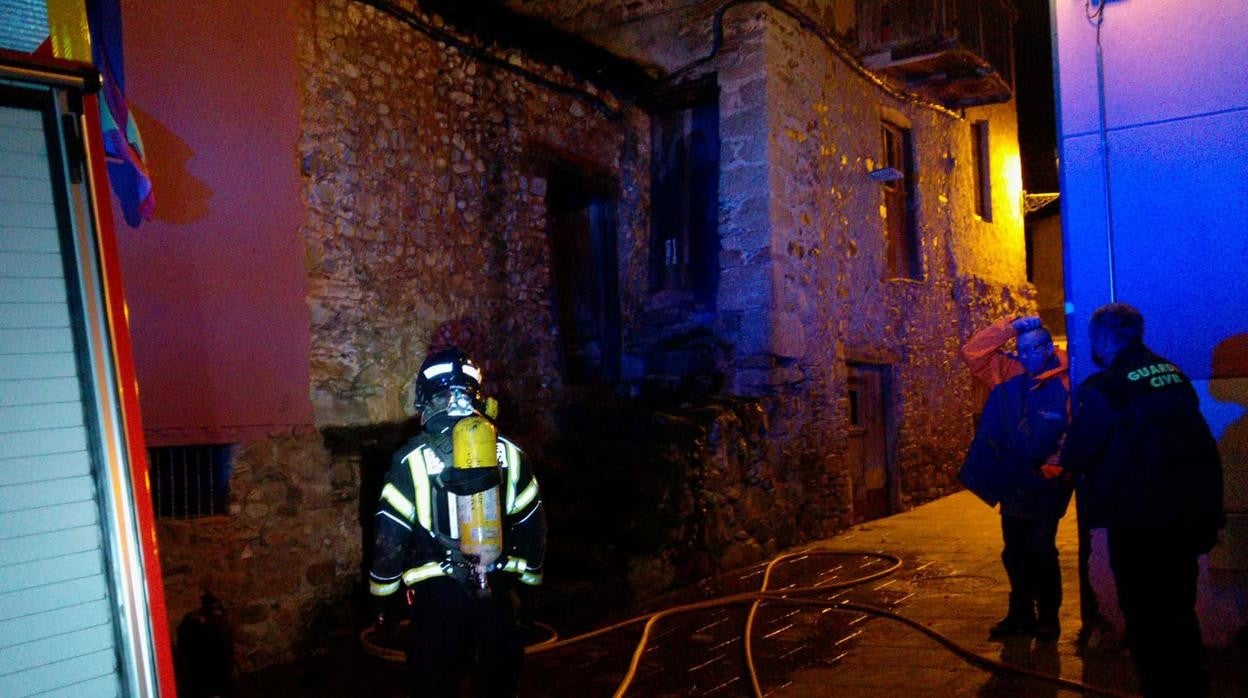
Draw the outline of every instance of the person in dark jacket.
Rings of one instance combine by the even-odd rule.
[[[1215,439],[1200,411],[1198,398],[1187,376],[1170,361],[1152,352],[1143,342],[1144,317],[1128,304],[1114,303],[1095,310],[1090,325],[1091,358],[1102,370],[1084,381],[1078,391],[1078,405],[1060,458],[1064,468],[1082,477],[1080,496],[1086,498],[1090,526],[1107,529],[1110,562],[1126,627],[1126,641],[1145,696],[1201,696],[1210,693],[1209,680],[1203,668],[1204,650],[1195,609],[1199,556],[1211,550],[1224,523],[1222,466]]]
[[[975,375],[993,387],[987,399],[971,446],[959,474],[959,480],[992,507],[1000,504],[1003,540],[1002,559],[1010,585],[1007,615],[989,629],[989,637],[994,640],[1014,635],[1033,635],[1045,641],[1056,640],[1060,633],[1061,578],[1056,541],[1058,521],[1064,516],[1073,490],[1068,478],[1061,478],[1056,456],[1069,419],[1068,366],[1064,352],[1058,351],[1038,318],[1003,319],[975,334],[962,349],[962,357]],[[1016,340],[1016,352],[1008,355],[1003,348],[1012,340]]]
[[[475,362],[456,348],[430,354],[416,379],[416,408],[420,410],[424,431],[396,452],[378,502],[373,564],[370,573],[370,591],[381,609],[405,587],[411,631],[407,659],[413,695],[425,698],[457,697],[463,678],[470,677],[478,698],[510,697],[516,694],[523,657],[523,641],[516,617],[516,585],[540,585],[545,551],[546,522],[536,478],[519,448],[507,438],[494,435],[472,453],[488,453],[489,461],[465,471],[459,467],[467,438],[453,429],[460,420],[478,415],[492,419],[494,411],[481,392],[481,373]],[[468,535],[459,522],[489,508],[501,514],[501,555],[487,562],[464,553]],[[476,494],[489,499],[472,500]]]

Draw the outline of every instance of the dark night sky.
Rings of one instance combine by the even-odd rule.
[[[1019,134],[1024,188],[1029,192],[1058,192],[1056,141],[1056,123],[1053,84],[1049,6],[1049,0],[1013,0],[1020,18],[1015,27],[1015,58],[1016,92],[1019,120]]]

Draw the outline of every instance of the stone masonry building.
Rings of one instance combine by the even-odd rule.
[[[982,396],[956,358],[973,329],[1004,315],[1034,311],[1033,290],[1026,284],[1016,114],[1009,90],[1009,7],[997,1],[947,3],[984,12],[977,64],[933,63],[965,50],[966,28],[932,25],[947,42],[919,56],[900,40],[924,22],[886,1],[729,2],[514,0],[458,9],[453,1],[303,0],[261,3],[285,18],[262,37],[291,47],[291,71],[271,79],[298,97],[288,168],[296,169],[307,314],[309,422],[233,439],[228,508],[211,517],[162,519],[160,538],[172,626],[210,590],[228,609],[239,665],[245,671],[307,655],[327,628],[357,623],[372,508],[390,453],[411,431],[411,379],[428,351],[456,343],[484,363],[488,390],[501,399],[500,424],[535,460],[551,522],[546,609],[571,624],[701,577],[951,492]],[[192,444],[205,437],[190,426],[149,434],[160,445]],[[182,50],[248,50],[197,43],[192,29]],[[136,347],[159,336],[135,322]],[[126,279],[150,272],[136,260]],[[989,61],[1004,42],[1007,61]]]

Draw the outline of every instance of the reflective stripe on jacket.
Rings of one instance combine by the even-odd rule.
[[[375,518],[376,528],[373,562],[370,572],[370,594],[387,597],[397,591],[401,583],[411,586],[435,577],[449,575],[447,563],[458,555],[459,537],[456,496],[443,486],[441,474],[449,468],[452,459],[450,426],[445,424],[439,432],[422,434],[409,442],[396,454],[382,489]],[[538,483],[520,449],[511,441],[500,436],[496,442],[504,518],[505,563],[501,571],[513,573],[523,584],[541,583],[545,544],[545,519],[540,500]]]

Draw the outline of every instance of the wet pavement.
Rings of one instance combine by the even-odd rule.
[[[897,696],[924,693],[935,696],[1038,697],[1084,695],[1086,691],[1015,673],[986,670],[981,664],[988,660],[1101,689],[1100,695],[1131,695],[1137,686],[1127,655],[1110,636],[1090,647],[1081,647],[1074,641],[1079,628],[1073,509],[1058,529],[1065,596],[1061,636],[1055,643],[1017,637],[1005,642],[987,640],[987,628],[1003,615],[1008,586],[999,560],[1000,534],[998,515],[965,491],[894,516],[864,524],[815,545],[820,552],[790,558],[771,566],[767,588],[788,590],[806,606],[772,599],[760,604],[749,636],[759,685],[764,695],[788,698],[827,696]],[[659,620],[651,631],[627,694],[631,696],[753,696],[742,641],[752,600],[743,599],[737,604],[697,609]],[[355,638],[346,636],[328,641],[323,652],[302,666],[272,668],[245,678],[242,696],[404,696],[402,666],[365,653]],[[527,698],[611,696],[625,676],[644,628],[639,622],[582,642],[533,652],[526,660],[520,695]],[[651,601],[641,614],[760,590],[767,566],[756,565]],[[1240,646],[1213,653],[1214,696],[1248,696],[1248,663]],[[892,612],[930,630],[937,638],[883,614]],[[965,659],[937,639],[942,638],[970,653]]]
[[[650,636],[628,693],[641,696],[734,696],[751,694],[743,651],[743,632],[752,603],[747,599],[735,604],[692,610],[660,620]],[[868,618],[864,613],[828,610],[839,601],[875,604],[893,608],[906,594],[891,590],[877,580],[860,586],[802,594],[802,598],[822,601],[823,607],[794,607],[763,602],[755,616],[751,636],[756,668],[763,686],[784,685],[792,672],[844,655]],[[523,695],[537,697],[613,695],[643,634],[641,622],[603,637],[531,655],[526,665]],[[854,554],[801,555],[775,566],[767,588],[781,590],[820,585],[831,587],[882,572],[894,565],[892,560]],[[666,609],[730,598],[761,589],[766,565],[757,565],[655,600],[639,611],[642,615]],[[539,677],[558,675],[558,682],[545,683]]]

